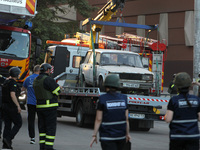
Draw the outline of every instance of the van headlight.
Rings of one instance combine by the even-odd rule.
[[[146,80],[150,81],[153,80],[153,75],[148,75],[144,74],[146,75],[142,75],[142,80]]]

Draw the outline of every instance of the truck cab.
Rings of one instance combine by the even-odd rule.
[[[19,80],[22,82],[24,81],[25,77],[29,75],[29,68],[27,67],[28,61],[29,63],[31,49],[30,48],[31,35],[29,31],[24,29],[14,27],[4,26],[0,25],[0,74],[6,77],[10,76],[8,72],[10,68],[14,66],[18,66],[21,70],[22,73]]]
[[[57,80],[65,80],[65,82],[67,85],[68,86],[74,86],[78,83],[77,82],[79,71],[79,67],[82,60],[84,59],[87,52],[89,48],[87,47],[73,46],[67,45],[56,45],[52,46],[49,46],[46,53],[44,62],[52,65],[52,77],[56,79]]]

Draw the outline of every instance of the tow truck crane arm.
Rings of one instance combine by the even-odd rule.
[[[116,13],[118,8],[123,9],[125,2],[125,0],[109,0],[105,6],[99,11],[97,16],[93,19],[91,20],[98,21],[107,21],[111,20],[113,14],[114,15]],[[93,37],[94,45],[95,48],[98,48],[99,33],[101,30],[103,26],[104,25],[94,24],[92,26],[92,33],[90,34],[94,35],[91,37]],[[83,21],[82,26],[83,26],[89,23],[90,19],[88,17],[87,19]],[[90,42],[90,48],[92,48],[92,39]]]

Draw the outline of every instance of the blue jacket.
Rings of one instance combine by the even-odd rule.
[[[37,74],[32,74],[32,75],[26,78],[23,84],[23,85],[27,90],[27,104],[36,105],[36,100],[35,93],[33,87],[33,83],[34,79],[39,75]]]

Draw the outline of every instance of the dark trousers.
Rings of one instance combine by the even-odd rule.
[[[169,150],[199,150],[199,139],[196,139],[192,140],[170,140],[170,146]]]
[[[22,118],[20,112],[19,114],[17,108],[13,108],[8,104],[3,104],[3,111],[4,125],[5,123],[3,134],[3,138],[5,138],[9,141],[11,141],[15,136],[18,132],[22,125]],[[15,125],[12,125],[13,124]]]
[[[2,108],[0,106],[0,136],[1,138],[2,130],[2,120],[3,122],[2,113]]]
[[[101,146],[102,150],[123,150],[123,148],[125,144],[126,140],[124,139],[125,140],[120,140],[106,141],[101,141]]]
[[[36,109],[36,105],[27,104],[28,112],[28,125],[29,137],[31,138],[35,138],[35,123]]]
[[[56,130],[57,114],[57,109],[55,108],[56,109],[39,110],[37,111],[38,119],[38,125],[40,137],[40,150],[53,150],[53,146],[55,138]]]

